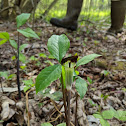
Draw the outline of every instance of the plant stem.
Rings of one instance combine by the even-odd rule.
[[[18,89],[19,99],[21,99],[21,95],[20,86],[19,73],[20,75],[19,70],[19,66],[20,68],[19,61],[19,48],[20,44],[19,39],[19,31],[18,34],[18,43],[17,54],[18,52],[17,59],[17,83]]]
[[[68,98],[67,99],[67,103],[68,111],[67,109],[68,115],[68,119],[67,117],[68,121],[68,126],[70,126],[70,102],[71,94],[71,90],[67,90]]]
[[[76,95],[76,104],[75,117],[75,126],[78,126],[77,119],[77,114],[78,102],[77,103],[78,99],[78,96],[77,91],[75,95]]]
[[[61,81],[62,87],[63,99],[65,112],[66,124],[66,126],[68,126],[67,111],[66,100],[65,90],[64,87],[62,73],[61,76]]]

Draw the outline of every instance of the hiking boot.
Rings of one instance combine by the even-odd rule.
[[[83,0],[68,0],[67,7],[67,12],[65,18],[61,19],[53,18],[51,18],[50,23],[56,26],[65,28],[73,31],[77,29],[78,24],[77,23],[78,17],[79,17],[82,6]]]

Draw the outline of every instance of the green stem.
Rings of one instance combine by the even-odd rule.
[[[67,90],[68,97],[67,102],[68,112],[67,110],[68,114],[68,119],[67,117],[68,121],[68,126],[70,126],[70,102],[71,94],[71,90]]]
[[[62,87],[63,99],[65,112],[66,124],[66,126],[68,126],[67,111],[66,100],[65,90],[64,87],[62,73],[61,76],[61,81]]]

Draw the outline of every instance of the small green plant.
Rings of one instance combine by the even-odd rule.
[[[17,27],[18,37],[18,41],[16,42],[15,40],[11,39],[8,33],[9,32],[1,32],[0,35],[0,39],[3,39],[0,41],[0,45],[1,45],[7,42],[8,40],[10,44],[14,49],[18,50],[17,51],[17,55],[14,57],[12,57],[12,59],[13,61],[16,57],[17,59],[17,81],[19,96],[19,100],[21,97],[20,87],[19,74],[19,70],[20,66],[19,64],[19,60],[24,63],[26,63],[26,57],[21,52],[27,45],[28,44],[24,44],[20,45],[19,34],[20,33],[24,36],[28,38],[30,38],[30,37],[39,39],[39,36],[30,28],[21,29],[20,27],[26,23],[30,16],[30,14],[28,13],[22,13],[22,14],[16,17]]]
[[[48,123],[45,123],[41,124],[41,126],[54,126],[52,124]],[[64,123],[60,123],[62,124],[58,124],[57,126],[66,126],[66,124]]]
[[[98,112],[95,114],[92,115],[96,118],[99,118],[100,120],[101,125],[104,126],[110,126],[109,121],[108,123],[107,119],[111,119],[115,118],[121,121],[126,121],[126,111],[119,110],[117,111],[112,108],[110,110],[106,110],[102,112]]]
[[[32,79],[28,80],[25,80],[23,81],[25,85],[24,89],[24,93],[25,92],[30,89],[30,88],[35,86],[35,85],[32,80]]]
[[[91,83],[92,85],[93,81],[90,77],[87,77],[87,79],[90,85]]]
[[[105,100],[110,96],[108,95],[101,94],[101,99],[102,97],[104,101]]]
[[[110,73],[109,71],[105,70],[104,69],[101,73],[101,75],[105,75],[103,76],[108,77]]]
[[[87,64],[88,63],[93,60],[95,60],[93,59],[102,55],[94,54],[88,55],[78,60],[78,56],[73,56],[65,58],[64,57],[70,46],[70,42],[68,38],[64,35],[54,35],[50,38],[49,38],[47,46],[48,48],[48,50],[53,57],[58,60],[59,64],[54,65],[47,67],[40,72],[36,79],[36,83],[35,85],[36,89],[36,93],[37,93],[46,89],[51,83],[59,78],[60,78],[62,86],[63,99],[64,103],[65,112],[66,124],[68,126],[70,126],[70,94],[73,81],[76,80],[76,82],[75,86],[78,93],[81,99],[83,98],[87,90],[87,85],[86,81],[77,75],[79,71],[75,70],[81,65]],[[67,93],[64,92],[67,91]],[[67,105],[66,103],[67,101]]]

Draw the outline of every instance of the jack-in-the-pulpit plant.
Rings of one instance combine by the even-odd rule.
[[[87,90],[87,85],[86,81],[77,75],[77,71],[76,69],[81,65],[87,64],[88,63],[93,60],[95,60],[93,59],[102,55],[95,54],[91,54],[84,57],[78,60],[78,56],[75,56],[64,58],[70,46],[70,42],[66,35],[62,34],[64,35],[52,35],[49,39],[47,44],[48,50],[53,57],[58,60],[59,64],[47,67],[40,72],[36,79],[36,83],[35,85],[36,89],[36,93],[45,89],[54,81],[60,78],[62,86],[63,98],[65,111],[66,125],[69,126],[70,126],[70,92],[72,85],[73,81],[76,80],[76,84],[75,85],[77,92],[82,100]],[[67,101],[67,105],[66,103]]]

